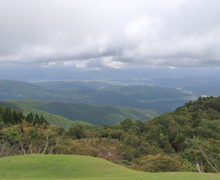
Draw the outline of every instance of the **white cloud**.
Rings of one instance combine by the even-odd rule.
[[[20,64],[29,63],[40,64],[44,67],[49,67],[53,66],[55,62],[82,68],[100,68],[107,67],[118,68],[128,65],[141,65],[156,66],[179,67],[196,66],[194,67],[207,66],[220,66],[220,2],[217,0],[196,0],[192,1],[186,0],[169,0],[165,1],[161,0],[97,0],[93,1],[87,0],[78,1],[74,0],[49,0],[45,1],[35,0],[31,1],[25,0],[16,1],[8,0],[0,0],[0,64]]]

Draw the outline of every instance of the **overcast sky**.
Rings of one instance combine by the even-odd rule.
[[[220,66],[220,0],[0,0],[0,65],[31,64],[35,64],[42,67],[52,67],[57,65],[70,66],[82,68],[101,68],[110,67],[117,68],[136,65],[175,67],[207,67]]]

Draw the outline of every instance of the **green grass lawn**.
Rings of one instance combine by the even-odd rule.
[[[220,174],[216,174],[184,173],[171,173],[173,172],[165,173],[147,173],[139,171],[132,170],[119,165],[115,164],[103,159],[85,156],[71,155],[24,155],[22,156],[17,156],[2,158],[0,158],[0,179],[20,179],[18,180],[27,179],[60,179],[75,179],[79,180],[86,179],[88,180],[93,179],[110,179],[119,180],[124,179],[128,180],[133,179],[142,179],[149,180],[147,179],[172,180],[176,179],[179,180],[215,180],[220,179]]]

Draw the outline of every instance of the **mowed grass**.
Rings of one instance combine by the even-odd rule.
[[[85,156],[71,155],[25,155],[21,156],[17,156],[2,158],[0,160],[0,179],[17,179],[21,180],[32,179],[32,180],[39,179],[78,179],[78,180],[85,179],[89,180],[92,179],[110,179],[119,180],[124,179],[128,180],[133,179],[142,179],[149,180],[147,179],[173,180],[175,179],[180,180],[215,180],[220,179],[220,175],[216,174],[184,173],[171,173],[173,172],[165,173],[149,173],[138,171],[132,170],[119,165],[115,164],[103,159]]]

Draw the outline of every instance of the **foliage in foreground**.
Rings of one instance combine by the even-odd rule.
[[[95,144],[100,143],[105,137],[108,143],[113,139],[118,139],[116,150],[123,155],[122,160],[126,160],[130,162],[132,168],[145,171],[153,172],[188,171],[212,172],[219,173],[220,161],[220,98],[208,97],[210,98],[199,98],[198,101],[186,103],[185,106],[178,108],[173,112],[161,115],[148,122],[143,122],[139,120],[134,121],[127,119],[120,123],[110,126],[104,123],[102,128],[98,126],[94,126],[84,125],[86,126],[77,125],[73,126],[66,131],[62,128],[51,125],[36,125],[24,121],[20,124],[4,127],[1,131],[2,135],[1,142],[1,156],[6,156],[23,153],[24,154],[38,153],[45,154],[81,154],[95,156],[99,154],[99,149],[95,149]]]
[[[14,125],[6,127],[1,130],[2,136],[1,140],[2,142],[1,152],[0,156],[4,157],[14,155],[21,154],[21,151],[24,155],[29,154],[72,154],[87,155],[96,156],[97,154],[96,150],[92,147],[91,147],[82,140],[76,140],[72,139],[67,136],[60,136],[64,131],[64,129],[54,125],[48,125],[44,124],[40,125],[39,124],[33,125],[33,123],[30,123],[23,120],[21,124]]]

